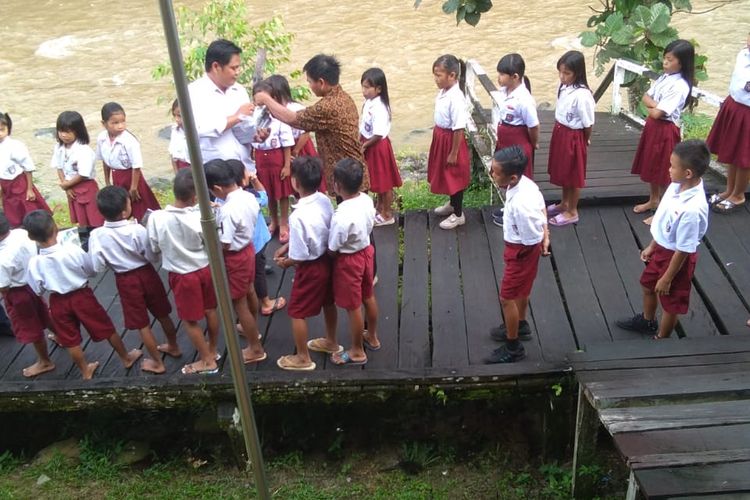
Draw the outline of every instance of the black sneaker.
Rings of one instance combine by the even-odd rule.
[[[658,333],[658,322],[655,320],[646,320],[641,312],[631,318],[621,319],[615,322],[618,327],[630,331],[638,332],[652,336]]]
[[[527,341],[531,340],[532,336],[530,325],[527,320],[522,320],[519,322],[518,333],[518,338],[522,341]],[[504,324],[490,330],[490,337],[494,340],[504,342],[507,340],[507,329]]]
[[[523,345],[519,344],[517,349],[510,350],[506,344],[503,345],[493,351],[489,356],[484,359],[485,364],[511,363],[519,361],[525,358],[526,354]]]
[[[500,208],[491,212],[492,220],[492,222],[496,225],[500,227],[503,227],[503,218],[504,208]]]

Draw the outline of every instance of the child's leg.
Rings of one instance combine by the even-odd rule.
[[[677,323],[678,318],[677,314],[663,311],[660,325],[659,324],[658,338],[669,338]]]
[[[378,305],[374,294],[369,298],[363,300],[367,324],[367,335],[363,337],[371,347],[377,349],[380,344],[377,334],[378,312]]]
[[[462,214],[462,209],[463,197],[464,191],[462,190],[450,196],[450,205],[453,207],[455,216],[459,218]]]
[[[729,201],[738,204],[745,203],[745,191],[750,180],[750,169],[742,169],[734,167],[735,172],[734,176],[734,183],[733,188],[728,197]]]
[[[739,169],[732,165],[726,165],[727,170],[726,177],[727,183],[725,191],[719,194],[722,199],[726,199],[733,195],[736,187],[737,174]]]
[[[662,189],[660,185],[653,183],[649,184],[650,189],[649,198],[647,202],[640,204],[635,205],[634,212],[639,213],[643,213],[650,210],[655,210],[658,206],[661,197]]]
[[[651,321],[656,319],[657,301],[657,297],[654,291],[648,288],[642,286],[643,296],[643,315],[646,320]]]
[[[164,373],[166,370],[161,358],[161,354],[159,350],[154,336],[151,327],[148,325],[139,330],[144,346],[149,354],[151,358],[144,358],[141,364],[142,371],[158,374]]]
[[[66,348],[76,366],[79,370],[84,380],[88,380],[92,379],[95,371],[99,364],[99,362],[87,363],[82,349],[79,344],[78,346]]]
[[[167,339],[167,343],[158,345],[157,349],[161,352],[165,353],[173,357],[177,357],[181,356],[181,351],[177,342],[177,334],[175,325],[170,316],[169,315],[162,317],[156,319],[161,325]]]
[[[123,364],[126,369],[130,368],[142,355],[142,351],[138,349],[133,349],[129,352],[127,352],[126,348],[119,335],[114,331],[107,340],[120,358]]]
[[[350,359],[356,362],[363,361],[367,359],[363,344],[363,339],[364,321],[361,309],[361,307],[359,307],[347,311],[349,317],[351,341],[351,347],[347,352]]]
[[[258,313],[260,302],[257,294],[255,290],[254,286],[251,286],[246,296],[246,300],[248,305],[248,309],[256,322],[257,324]]]
[[[292,356],[292,358],[299,366],[308,365],[312,362],[307,345],[308,335],[307,319],[301,319],[291,318],[292,330],[296,351],[296,355]]]
[[[393,201],[393,189],[379,195],[379,199],[381,202],[380,213],[384,219],[390,219],[393,215],[392,207]]]
[[[196,349],[200,360],[188,366],[193,366],[196,371],[200,371],[214,369],[217,365],[215,355],[210,348],[210,336],[208,344],[204,337],[202,328],[197,321],[193,321],[183,320],[189,338]]]
[[[265,353],[258,337],[258,331],[257,324],[254,317],[250,312],[248,306],[247,295],[233,301],[234,308],[248,345],[243,351],[243,355],[245,363],[259,361],[265,358]]]
[[[268,228],[272,236],[279,227],[279,221],[277,208],[278,206],[277,200],[273,199],[269,197],[268,206],[268,211],[271,218],[271,222]]]
[[[220,324],[218,314],[216,309],[206,309],[204,312],[207,325],[207,330],[209,354],[211,359],[216,360],[217,356],[217,347],[219,331],[219,326]],[[202,331],[201,334],[201,339],[204,339]]]
[[[527,310],[528,310],[529,296],[526,297],[522,297],[514,300],[517,308],[518,314],[518,322],[526,320]]]
[[[37,355],[37,361],[33,364],[27,367],[22,370],[23,376],[28,377],[32,377],[54,370],[55,366],[53,362],[50,360],[48,352],[47,343],[45,339],[37,341],[32,344]]]
[[[337,307],[333,304],[323,305],[323,310],[326,332],[326,340],[329,346],[338,346],[337,337]]]
[[[279,212],[280,226],[288,228],[289,204],[289,197],[283,197],[279,202]]]
[[[565,201],[565,208],[564,212],[566,219],[569,219],[578,216],[578,205],[580,197],[581,189],[574,187],[563,188],[563,197]]]
[[[509,341],[513,341],[518,340],[518,329],[520,318],[519,303],[518,299],[501,299],[501,306],[504,318],[504,322],[506,329],[506,336]],[[528,299],[526,299],[526,304],[528,303]],[[524,308],[524,316],[525,314],[525,306]]]

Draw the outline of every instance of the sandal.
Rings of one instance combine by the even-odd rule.
[[[377,226],[375,227],[390,225],[395,223],[395,219],[392,215],[389,219],[384,218],[381,214],[376,214],[375,219],[374,226]]]
[[[376,344],[372,344],[367,340],[368,330],[364,330],[363,333],[363,347],[371,351],[377,351],[381,349],[381,345],[380,343]]]
[[[340,366],[344,365],[348,365],[359,366],[364,365],[369,361],[366,357],[362,360],[356,360],[352,359],[350,353],[346,351],[340,354],[332,354],[330,357],[331,362],[336,365]]]
[[[317,352],[321,352],[331,354],[336,354],[341,353],[344,349],[342,345],[338,345],[336,350],[332,350],[326,347],[324,338],[315,338],[307,342],[307,346],[309,350]]]
[[[710,205],[714,205],[724,200],[725,199],[721,197],[719,193],[714,193],[709,197],[708,202]]]
[[[557,215],[549,219],[548,222],[550,225],[559,227],[573,224],[577,224],[579,222],[579,218],[580,217],[576,216],[566,219],[562,213],[558,213]]]
[[[312,361],[306,365],[295,365],[292,361],[293,356],[289,355],[285,355],[277,359],[277,366],[282,369],[292,371],[311,371],[316,369],[316,363]]]
[[[548,217],[551,218],[556,216],[561,213],[561,210],[558,204],[551,204],[546,207]]]
[[[711,210],[716,213],[727,214],[743,208],[746,202],[739,203],[735,203],[727,199],[724,199],[711,206]]]
[[[274,299],[273,304],[270,309],[261,308],[261,314],[264,316],[269,316],[273,314],[273,313],[282,309],[288,304],[284,297],[279,296]]]
[[[216,374],[219,372],[218,366],[212,369],[205,368],[203,369],[198,369],[195,367],[196,363],[192,363],[184,365],[181,369],[181,373],[186,375],[191,374],[207,375]]]

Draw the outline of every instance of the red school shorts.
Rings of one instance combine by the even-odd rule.
[[[333,293],[331,276],[332,268],[331,258],[326,254],[315,260],[303,262],[296,266],[288,308],[288,315],[295,319],[304,319],[319,314],[323,306],[333,304]]]
[[[659,296],[659,300],[665,312],[673,314],[684,314],[688,312],[690,294],[692,286],[691,282],[697,260],[697,252],[688,255],[687,259],[674,278],[672,282],[669,294]],[[668,268],[675,251],[657,245],[655,250],[641,275],[640,282],[643,287],[653,291],[657,282],[664,274]]]
[[[125,327],[129,329],[142,329],[150,324],[148,313],[150,311],[156,319],[170,315],[172,309],[162,282],[153,266],[149,263],[141,267],[122,273],[115,273],[115,279],[122,307]]]
[[[373,296],[374,262],[374,248],[371,244],[362,250],[351,254],[339,254],[336,258],[333,265],[333,288],[334,300],[336,305],[347,310],[352,310],[361,306],[364,299],[368,299]]]
[[[26,286],[9,288],[3,296],[14,335],[19,343],[28,344],[44,340],[44,329],[51,326],[48,308],[43,299],[35,294],[27,284]]]
[[[511,300],[529,297],[537,274],[539,258],[541,254],[541,243],[534,245],[527,245],[505,242],[503,258],[505,267],[501,284],[500,297],[501,300]]]
[[[232,300],[237,300],[248,294],[250,287],[254,286],[255,270],[255,252],[253,244],[251,243],[239,251],[224,250],[223,252],[230,291],[230,296]]]
[[[49,299],[49,309],[58,342],[63,348],[68,348],[80,346],[82,342],[80,330],[81,324],[85,327],[92,341],[98,342],[109,339],[116,331],[111,319],[96,298],[90,287],[86,286],[77,290],[65,294],[51,293]]]
[[[206,310],[217,308],[217,302],[210,270],[207,266],[198,270],[185,274],[179,274],[169,271],[168,281],[173,293],[178,316],[181,320],[190,321],[198,321],[204,318]]]

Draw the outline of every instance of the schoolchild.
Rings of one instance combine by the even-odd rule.
[[[97,159],[103,162],[105,185],[116,185],[128,190],[131,199],[133,217],[140,222],[148,210],[158,210],[160,206],[151,189],[148,185],[143,174],[143,160],[139,140],[127,128],[125,111],[119,103],[109,102],[104,105],[101,110],[102,124],[105,129],[98,135],[96,151]]]
[[[395,222],[392,210],[393,196],[393,188],[402,186],[402,182],[390,140],[388,136],[391,126],[391,112],[386,78],[384,72],[379,68],[370,68],[364,72],[361,78],[362,91],[365,99],[362,110],[359,129],[363,152],[370,177],[370,190],[377,194],[376,207],[375,226],[389,225]]]
[[[28,264],[27,281],[32,290],[38,295],[49,292],[49,311],[58,344],[67,350],[84,380],[92,379],[99,362],[88,363],[81,346],[82,340],[80,329],[81,325],[85,327],[94,343],[107,339],[127,370],[141,357],[142,353],[138,348],[127,351],[110,318],[94,295],[93,291],[88,285],[88,280],[95,275],[89,255],[76,245],[63,246],[57,242],[58,229],[51,215],[43,210],[30,211],[24,218],[23,225],[30,239],[37,243],[38,255],[32,256]]]
[[[2,201],[2,208],[12,228],[20,227],[25,214],[36,209],[40,209],[52,212],[43,197],[33,183],[33,173],[36,168],[24,143],[10,136],[12,131],[12,121],[9,114],[0,112],[0,197]]]
[[[702,177],[707,169],[710,161],[710,154],[705,142],[698,140],[689,140],[677,144],[670,158],[669,174],[672,182],[666,190],[653,219],[650,230],[653,239],[649,245],[640,252],[641,260],[647,263],[640,279],[643,295],[643,311],[631,318],[619,320],[615,324],[624,329],[643,333],[662,339],[670,336],[678,320],[678,316],[688,312],[692,278],[697,260],[697,249],[708,227],[708,209]],[[656,321],[657,300],[661,305],[663,311],[661,325]]]
[[[77,223],[82,248],[87,251],[89,234],[93,228],[101,226],[104,220],[97,207],[95,198],[98,191],[98,185],[95,179],[95,153],[89,146],[89,135],[82,116],[76,111],[64,111],[58,116],[56,124],[56,134],[57,142],[51,160],[51,166],[56,169],[58,175],[60,187],[64,190],[67,196],[71,222]]]
[[[707,143],[711,152],[717,155],[719,161],[727,166],[727,184],[725,190],[712,196],[710,200],[712,211],[719,213],[729,213],[745,205],[745,194],[750,178],[750,34],[748,34],[746,45],[738,54],[729,87],[729,94],[722,104],[707,139]]]
[[[5,215],[0,212],[0,290],[10,318],[13,333],[17,341],[22,344],[32,344],[37,356],[36,362],[22,369],[23,377],[33,377],[54,370],[55,366],[49,357],[44,331],[47,328],[52,329],[47,305],[42,298],[34,293],[25,280],[29,261],[37,252],[36,245],[29,239],[25,229],[11,229],[9,222]]]
[[[577,223],[579,219],[578,210],[581,189],[585,186],[588,147],[595,118],[595,102],[587,82],[584,56],[581,52],[573,50],[566,53],[556,62],[560,80],[557,105],[555,111],[555,123],[550,142],[548,169],[551,183],[562,187],[562,198],[560,203],[548,205],[547,210],[550,225],[561,226]]]
[[[274,260],[281,268],[296,267],[288,311],[291,321],[296,353],[280,357],[276,362],[279,367],[286,370],[301,371],[314,370],[316,365],[310,358],[309,350],[331,353],[338,353],[344,350],[336,341],[337,310],[334,304],[331,275],[332,265],[328,253],[329,229],[333,215],[332,203],[326,195],[318,191],[322,174],[322,161],[316,157],[303,156],[292,160],[292,185],[301,196],[290,217],[290,241],[275,252]],[[308,340],[307,318],[315,317],[323,308],[327,337]]]
[[[648,110],[648,117],[642,132],[632,166],[631,173],[640,175],[642,181],[649,183],[650,189],[649,199],[644,203],[634,205],[633,212],[640,214],[655,210],[665,189],[670,183],[670,157],[676,144],[680,142],[680,118],[682,109],[687,105],[692,89],[694,77],[694,48],[690,42],[678,39],[668,44],[663,53],[663,62],[664,74],[655,81],[641,100]],[[650,224],[652,217],[648,217],[643,223]]]
[[[462,91],[463,79],[463,63],[453,55],[447,54],[437,58],[432,67],[434,80],[439,90],[435,102],[434,119],[435,125],[428,160],[428,179],[431,193],[449,195],[449,201],[444,205],[435,209],[435,214],[448,217],[439,223],[442,229],[452,229],[465,223],[465,218],[462,212],[463,194],[470,181],[470,162],[468,148],[464,134],[468,116],[466,102]]]
[[[175,123],[172,125],[169,144],[168,148],[174,173],[183,168],[190,168],[190,161],[180,107],[177,98],[172,102],[171,111]]]
[[[97,205],[105,220],[104,225],[92,232],[89,244],[89,252],[94,270],[99,273],[110,267],[115,275],[115,280],[122,308],[125,328],[139,330],[143,344],[151,357],[142,359],[141,371],[157,374],[165,373],[166,369],[162,359],[162,352],[174,357],[179,357],[181,353],[176,341],[176,328],[170,317],[172,309],[162,282],[152,263],[154,256],[149,248],[147,231],[142,225],[130,220],[131,210],[131,202],[127,190],[118,186],[107,186],[97,193]],[[150,323],[149,312],[160,322],[168,343],[157,345]]]
[[[278,102],[286,106],[286,108],[296,113],[298,111],[305,109],[304,105],[293,100],[290,87],[287,79],[282,75],[275,74],[268,77],[265,81],[272,86],[272,97]],[[316,149],[311,137],[311,133],[298,128],[292,127],[292,131],[295,143],[291,151],[292,159],[301,156],[318,156]],[[326,191],[323,187],[322,191]]]
[[[374,271],[374,248],[369,237],[374,224],[375,211],[372,199],[360,190],[364,176],[364,166],[354,159],[345,159],[338,162],[334,169],[334,190],[341,199],[331,220],[328,241],[328,250],[335,254],[333,266],[333,285],[334,301],[337,306],[347,310],[350,326],[351,346],[348,351],[336,352],[331,355],[331,361],[340,366],[346,364],[361,365],[368,363],[364,347],[376,352],[381,346],[377,334],[378,309],[373,287]],[[365,329],[361,308],[364,304],[368,330]]]
[[[219,328],[219,319],[216,311],[217,303],[207,256],[203,240],[199,209],[196,205],[196,193],[191,171],[187,168],[178,171],[173,182],[174,204],[150,213],[147,219],[147,229],[150,249],[155,254],[161,254],[162,267],[169,272],[168,279],[173,295],[178,317],[183,321],[189,338],[196,349],[199,358],[196,362],[184,365],[181,370],[183,374],[211,374],[218,373],[217,361],[220,357],[217,352],[217,343]],[[203,329],[198,322],[206,318],[208,341],[204,337]]]
[[[497,151],[493,158],[491,169],[492,181],[500,188],[506,188],[506,199],[503,216],[504,260],[504,270],[500,291],[500,301],[504,318],[504,324],[490,331],[490,337],[504,343],[485,359],[485,363],[509,363],[519,361],[525,357],[525,349],[519,341],[531,339],[531,328],[526,318],[528,307],[529,297],[537,274],[539,257],[549,255],[550,242],[544,201],[538,186],[524,174],[528,160],[521,146],[515,145]]]

